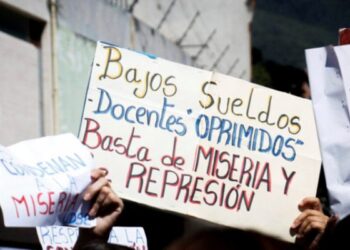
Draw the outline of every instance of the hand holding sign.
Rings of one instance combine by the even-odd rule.
[[[297,239],[302,245],[310,247],[310,249],[314,249],[314,248],[318,243],[326,228],[327,224],[329,220],[329,217],[323,213],[321,203],[319,199],[315,197],[305,197],[299,205],[299,209],[301,212],[299,216],[295,219],[292,225],[291,230],[297,235]]]
[[[89,212],[89,215],[97,218],[97,223],[93,230],[96,235],[102,236],[109,232],[113,225],[116,220],[121,213],[124,205],[122,201],[113,191],[108,180],[105,178],[108,173],[104,170],[100,169],[93,169],[91,175],[93,181],[86,190],[84,194],[84,201],[93,201],[92,207]]]
[[[113,191],[110,185],[109,180],[105,177],[109,172],[101,168],[92,170],[91,175],[92,182],[87,188],[84,193],[83,198],[86,201],[91,202],[91,208],[88,213],[90,217],[91,216],[96,218],[96,226],[91,229],[87,229],[81,228],[79,233],[79,237],[75,247],[80,247],[87,244],[91,241],[95,241],[96,239],[100,239],[106,243],[110,233],[110,232],[116,220],[122,212],[124,206],[122,201]]]

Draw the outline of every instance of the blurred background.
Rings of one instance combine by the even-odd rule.
[[[22,140],[52,134],[67,132],[77,134],[91,65],[97,40],[110,42],[119,46],[153,54],[166,59],[230,75],[306,98],[310,97],[304,54],[306,48],[319,47],[337,43],[339,28],[349,26],[350,2],[341,0],[301,0],[297,1],[277,0],[256,1],[252,0],[186,0],[7,0],[0,0],[0,134],[0,143],[6,146]],[[125,213],[120,221],[121,225],[144,226],[149,240],[150,249],[161,249],[175,239],[188,232],[196,229],[202,223],[127,202]],[[17,229],[7,230],[0,228],[0,241],[2,245],[21,246],[33,246],[35,236]]]

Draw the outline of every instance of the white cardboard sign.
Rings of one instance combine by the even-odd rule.
[[[141,227],[113,227],[111,232],[109,236],[108,243],[113,244],[125,246],[137,250],[146,250],[148,249],[147,238],[144,229]]]
[[[89,227],[94,226],[95,220],[89,220],[87,213],[90,204],[82,202],[81,194],[90,182],[90,173],[93,165],[92,158],[89,151],[79,141],[76,137],[71,134],[64,134],[57,136],[52,136],[31,140],[21,142],[6,148],[1,146],[0,151],[0,189],[1,191],[0,202],[4,217],[5,226],[12,227],[30,227],[59,224],[74,225],[84,227]]]
[[[317,136],[311,102],[307,100],[259,86],[236,78],[175,63],[153,56],[142,54],[108,44],[99,42],[95,53],[79,136],[81,140],[93,153],[98,164],[109,168],[112,185],[120,197],[155,207],[197,217],[216,223],[239,228],[256,230],[288,241],[292,241],[289,231],[291,224],[299,213],[297,205],[304,197],[315,195],[321,162]]]
[[[350,99],[350,44],[345,46],[327,47],[311,49],[306,50],[306,57],[310,82],[313,104],[316,118],[325,174],[330,201],[331,209],[342,218],[349,214],[350,208],[350,153],[350,113],[349,109]]]
[[[73,249],[79,235],[79,229],[75,227],[55,226],[48,226],[44,227],[37,227],[36,229],[37,233],[42,249],[48,250],[51,249]],[[118,245],[129,247],[136,250],[147,250],[147,240],[145,232],[142,227],[113,227],[111,231],[109,236],[108,243]]]

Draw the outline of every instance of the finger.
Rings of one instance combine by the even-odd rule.
[[[99,178],[98,180],[90,184],[87,188],[83,197],[83,198],[85,201],[89,201],[92,200],[93,196],[94,198],[102,187],[108,185],[109,187],[109,183],[107,179],[105,178]]]
[[[316,210],[308,209],[306,210],[304,210],[294,221],[291,227],[294,229],[300,226],[301,224],[308,216],[315,215],[315,216],[323,214],[322,215],[324,214]]]
[[[306,234],[310,232],[311,231],[315,231],[315,230],[321,233],[323,233],[325,229],[326,225],[327,224],[323,221],[313,221],[311,222],[306,226],[304,230],[304,234]]]
[[[325,229],[327,225],[329,218],[329,217],[320,212],[316,213],[318,214],[310,215],[305,218],[303,222],[298,229],[298,233],[303,234],[305,234],[312,230],[320,232],[323,232]]]
[[[92,206],[89,212],[89,215],[93,217],[96,216],[99,211],[100,207],[103,206],[104,201],[109,194],[111,192],[109,187],[107,186],[103,186],[100,190],[95,201]]]
[[[320,200],[316,197],[305,197],[298,206],[300,211],[304,211],[306,209],[312,209],[320,211],[322,211],[322,206]]]
[[[103,177],[104,177],[107,175],[105,174],[109,172],[104,170],[105,169],[97,168],[99,169],[95,169],[91,170],[91,178],[94,182],[95,181],[100,178]]]
[[[304,237],[305,234],[304,229],[309,225],[310,221],[308,220],[304,220],[300,225],[297,230],[297,236],[300,237]]]
[[[109,172],[107,168],[103,167],[99,167],[99,169],[105,172],[104,175],[105,176],[107,176]]]
[[[124,204],[122,200],[111,190],[106,198],[103,202],[102,206],[111,208],[116,211],[116,212],[121,213],[124,207]]]
[[[323,220],[322,216],[316,215],[312,215],[310,216],[309,216],[303,221],[298,230],[298,234],[304,235],[312,229],[315,230],[322,230],[323,232],[322,223],[323,225]],[[318,226],[314,228],[313,227],[314,225]]]

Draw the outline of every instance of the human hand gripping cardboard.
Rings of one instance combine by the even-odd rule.
[[[79,249],[82,245],[86,244],[90,241],[94,241],[99,240],[107,242],[110,232],[115,222],[121,213],[123,209],[124,205],[121,199],[114,192],[111,187],[110,182],[106,177],[108,173],[107,169],[101,168],[92,170],[91,175],[92,182],[86,189],[83,198],[85,201],[89,201],[92,204],[88,214],[93,218],[96,218],[96,226],[90,229],[80,228],[79,232],[79,236],[76,244],[74,249]]]

